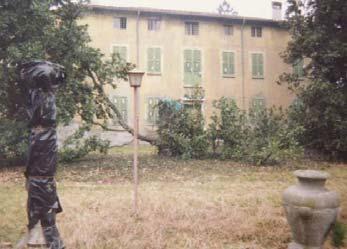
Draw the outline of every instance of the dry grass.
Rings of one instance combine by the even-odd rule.
[[[347,202],[347,165],[307,162],[281,167],[254,167],[228,162],[210,160],[192,161],[183,161],[159,158],[153,155],[147,148],[141,157],[139,216],[133,216],[132,209],[131,156],[127,151],[114,150],[112,155],[106,156],[94,155],[85,160],[69,165],[61,165],[58,176],[58,186],[64,212],[58,216],[58,224],[67,247],[71,249],[113,249],[117,248],[146,249],[216,248],[221,249],[285,249],[290,239],[290,232],[281,205],[281,192],[296,181],[291,173],[294,169],[307,167],[323,169],[331,173],[332,178],[328,183],[328,188],[338,191],[342,198],[342,221],[347,224],[347,213],[345,209]],[[25,193],[20,169],[0,170],[0,243],[7,241],[14,243],[25,231]],[[331,248],[328,242],[326,248]]]

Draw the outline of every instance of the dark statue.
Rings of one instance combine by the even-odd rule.
[[[27,180],[28,200],[27,204],[28,220],[28,227],[29,231],[40,222],[42,227],[44,238],[49,249],[61,249],[65,248],[58,231],[56,224],[56,214],[62,212],[62,208],[57,194],[55,178],[57,163],[57,144],[56,121],[56,113],[55,92],[65,79],[64,67],[47,61],[33,61],[25,64],[21,67],[20,74],[23,83],[28,91],[28,104],[29,128],[31,129],[29,150],[25,173],[24,173]]]

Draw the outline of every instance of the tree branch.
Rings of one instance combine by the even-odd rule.
[[[90,69],[87,69],[88,73],[94,84],[98,89],[99,93],[102,94],[103,97],[106,103],[112,110],[116,116],[121,127],[126,131],[133,135],[134,135],[134,129],[127,124],[123,119],[122,115],[114,104],[109,99],[104,91],[102,87],[98,82],[98,81],[93,73]],[[153,137],[146,136],[144,135],[138,134],[138,139],[148,142],[153,145],[156,143],[156,139]],[[118,129],[113,129],[103,124],[96,122],[93,121],[93,124],[99,126],[103,129],[107,131],[121,131]]]

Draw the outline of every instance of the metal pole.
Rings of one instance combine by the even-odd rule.
[[[138,133],[139,125],[138,102],[138,87],[135,86],[134,89],[134,150],[133,167],[134,187],[134,210],[135,214],[137,214],[137,210],[138,186]]]

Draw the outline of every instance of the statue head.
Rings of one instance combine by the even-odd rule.
[[[22,65],[20,72],[20,76],[22,81],[26,84],[28,88],[33,89],[37,89],[41,88],[44,91],[53,91],[65,82],[66,76],[65,72],[64,67],[58,64],[52,63],[48,61],[42,61],[36,60],[38,61],[31,61],[26,63]]]

